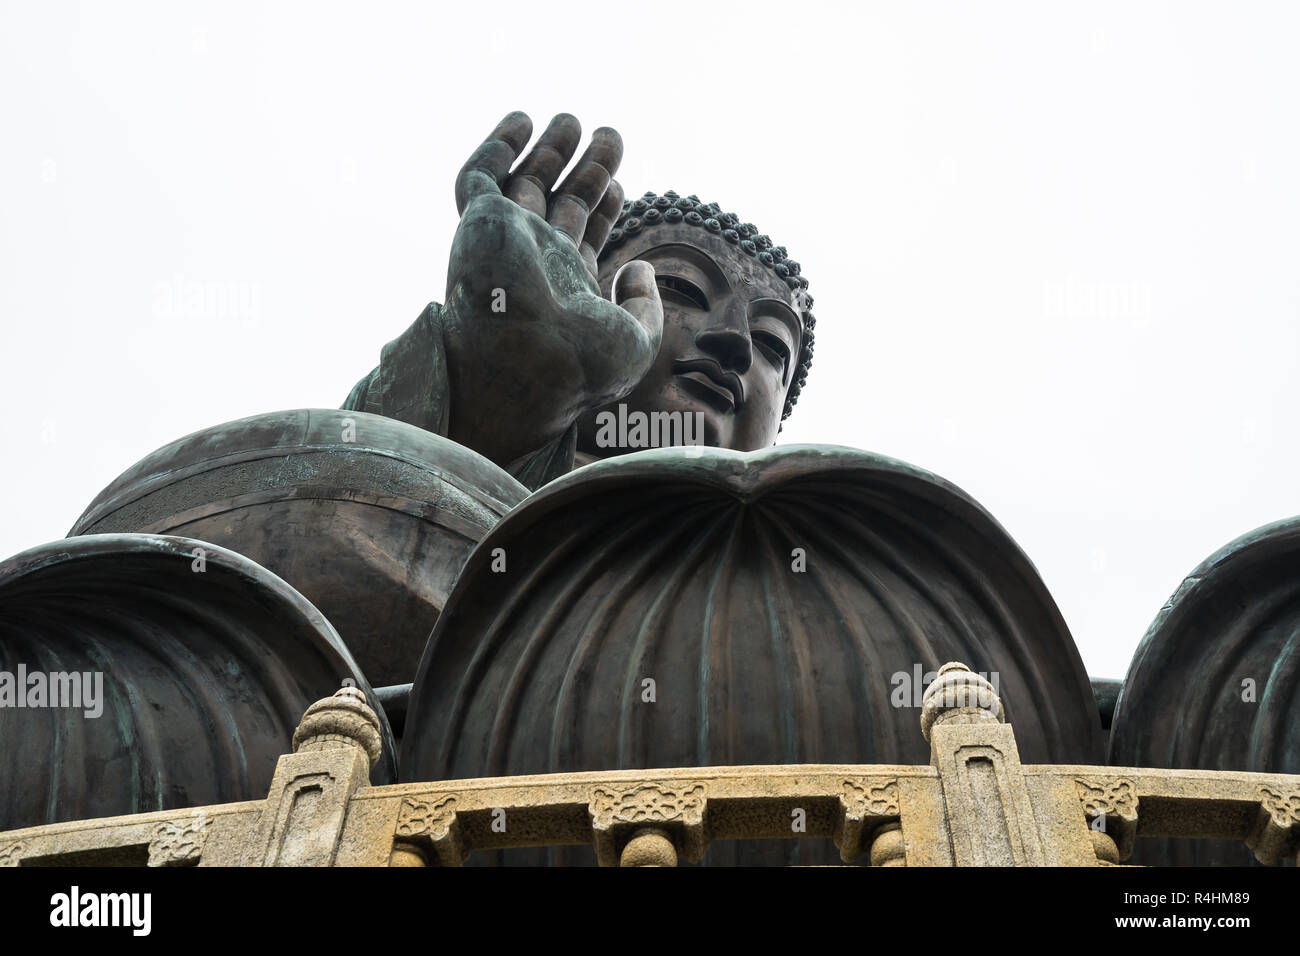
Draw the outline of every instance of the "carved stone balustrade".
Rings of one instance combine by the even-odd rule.
[[[873,866],[1112,865],[1129,858],[1137,838],[1177,837],[1240,840],[1266,865],[1294,859],[1300,849],[1300,775],[1093,766],[1021,765],[1013,731],[991,686],[960,664],[947,664],[925,693],[921,723],[932,750],[929,766],[819,765],[711,767],[576,773],[368,786],[369,769],[379,756],[378,722],[361,692],[348,687],[309,708],[294,738],[296,752],[282,757],[267,800],[64,823],[0,833],[0,865],[183,865],[457,866],[477,852],[520,847],[591,845],[601,865],[657,866],[700,861],[712,842],[747,839],[832,839],[846,863],[865,857]]]

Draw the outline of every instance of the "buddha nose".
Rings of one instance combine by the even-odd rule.
[[[695,343],[702,351],[719,362],[723,368],[742,374],[747,371],[752,363],[752,345],[743,308],[738,307],[728,311],[725,323],[702,330],[695,335]]]

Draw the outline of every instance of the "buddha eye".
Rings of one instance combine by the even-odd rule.
[[[751,341],[758,345],[760,350],[773,365],[780,369],[783,379],[789,366],[790,351],[785,342],[777,335],[759,330],[751,330]]]
[[[696,285],[687,280],[675,276],[659,274],[656,277],[656,281],[661,290],[694,307],[705,311],[709,311],[709,304],[706,296]]]

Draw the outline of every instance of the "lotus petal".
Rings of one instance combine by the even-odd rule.
[[[325,613],[377,687],[410,682],[425,643],[466,556],[482,535],[529,492],[489,460],[453,441],[390,418],[354,411],[307,409],[262,414],[196,432],[159,449],[129,469],[98,495],[69,533],[137,532],[182,535],[216,543],[245,555],[285,579]]]
[[[470,557],[420,662],[403,739],[403,780],[417,780],[632,768],[797,763],[929,763],[919,723],[923,675],[954,659],[994,676],[1025,762],[1096,763],[1104,745],[1091,686],[1068,629],[1033,565],[993,518],[962,491],[921,469],[866,452],[823,446],[787,446],[748,454],[712,449],[661,449],[608,459],[577,470],[537,491],[491,531]],[[780,848],[737,859],[819,859],[820,850]],[[728,848],[719,845],[709,855],[719,862]]]
[[[352,656],[322,613],[284,581],[243,556],[207,542],[177,537],[136,534],[105,534],[64,539],[31,549],[0,563],[0,666],[10,674],[80,674],[83,682],[81,707],[56,706],[47,686],[44,706],[0,706],[0,831],[64,821],[266,798],[278,757],[292,750],[292,735],[306,707],[351,680],[367,694],[380,719],[385,750],[371,776],[376,784],[395,779],[394,743],[383,712]],[[87,673],[103,681],[99,715],[87,714]],[[23,703],[35,701],[31,684]]]

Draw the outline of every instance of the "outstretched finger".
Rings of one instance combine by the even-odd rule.
[[[581,247],[584,261],[590,257],[590,263],[593,267],[622,209],[624,194],[621,186],[615,179],[610,184],[595,211],[589,216]]]
[[[586,231],[588,218],[605,194],[622,158],[623,145],[620,135],[612,128],[602,127],[593,134],[592,142],[551,199],[548,220],[554,227],[566,235],[578,246]]]
[[[516,111],[507,115],[471,156],[462,168],[457,178],[455,191],[458,212],[462,212],[471,200],[484,193],[499,193],[512,165],[530,138],[533,124],[526,114]]]
[[[564,168],[572,158],[581,139],[581,125],[573,115],[562,113],[554,117],[532,149],[510,176],[504,191],[507,197],[529,211],[543,217],[547,215],[548,195]]]

